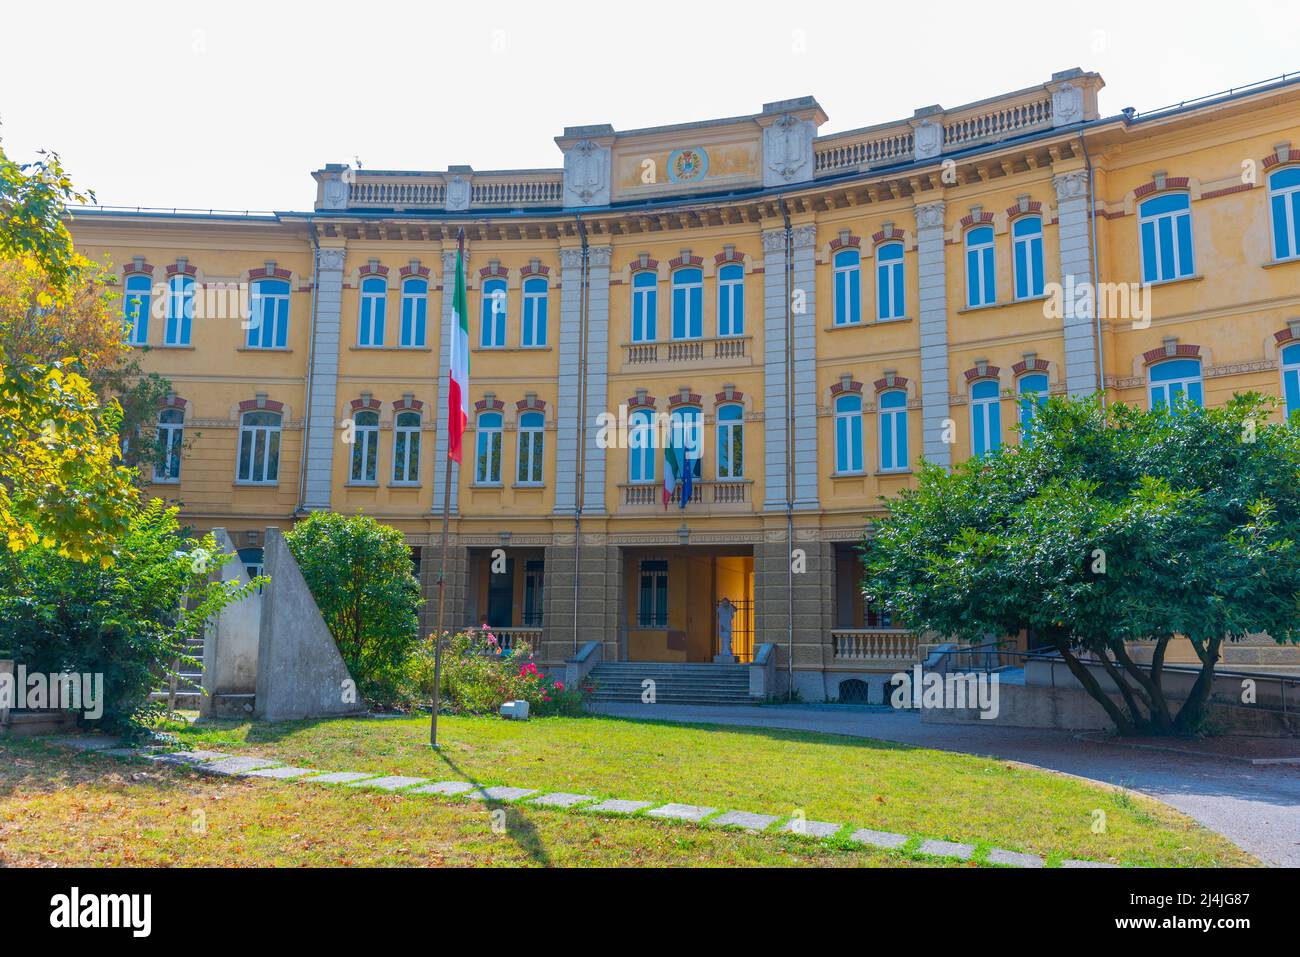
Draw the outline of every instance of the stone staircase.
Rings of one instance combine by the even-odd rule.
[[[749,695],[748,665],[700,663],[603,662],[597,665],[589,675],[597,687],[590,700],[599,703],[643,703],[647,692],[646,679],[653,681],[654,703],[664,704],[711,705],[754,705],[760,702]]]
[[[197,665],[183,665],[178,675],[175,701],[178,710],[195,710],[199,708],[202,695],[203,663],[203,647],[204,643],[202,638],[191,638],[186,641],[186,653],[198,661]],[[150,695],[153,700],[168,701],[170,689],[166,684]]]

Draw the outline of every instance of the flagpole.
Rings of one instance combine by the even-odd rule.
[[[430,727],[430,747],[437,749],[437,726],[440,703],[440,689],[445,601],[445,574],[447,565],[452,467],[450,424],[450,408],[448,418],[448,445],[445,463],[443,504],[442,508],[441,551],[438,578],[438,607],[434,637],[435,643],[435,668]],[[458,232],[458,270],[463,261],[464,231],[462,227]],[[450,390],[451,371],[449,358],[448,385]]]

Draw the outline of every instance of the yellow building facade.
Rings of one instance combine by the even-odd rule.
[[[758,114],[644,130],[576,126],[556,138],[563,166],[545,170],[370,171],[331,164],[318,171],[315,209],[265,214],[79,209],[71,227],[82,252],[112,262],[142,364],[174,384],[159,424],[184,452],[158,470],[152,492],[179,502],[192,525],[225,528],[253,566],[266,526],[288,527],[313,510],[363,511],[402,530],[413,549],[433,622],[443,495],[448,349],[457,237],[463,230],[469,312],[471,413],[464,463],[452,471],[447,621],[526,637],[550,666],[597,640],[607,661],[709,662],[723,649],[716,608],[724,597],[736,607],[731,651],[744,661],[769,644],[780,674],[809,700],[849,696],[840,686],[914,661],[918,640],[861,602],[854,547],[883,497],[907,487],[920,457],[947,465],[1019,438],[1017,424],[1041,393],[1094,393],[1141,405],[1181,395],[1213,405],[1252,388],[1300,403],[1300,148],[1300,84],[1270,83],[1149,113],[1101,114],[1098,74],[1069,69],[1036,86],[957,108],[925,107],[906,119],[825,135],[823,110],[811,97],[767,104]],[[690,501],[663,503],[664,429],[693,472]]]

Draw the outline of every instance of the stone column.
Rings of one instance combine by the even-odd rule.
[[[578,454],[579,396],[581,329],[582,252],[580,248],[561,248],[561,295],[559,333],[557,347],[559,351],[558,387],[556,416],[557,428],[555,445],[556,474],[555,514],[574,514],[577,499],[576,480]]]
[[[442,317],[439,347],[439,369],[438,388],[433,407],[436,424],[435,453],[432,462],[433,512],[438,515],[442,513],[448,449],[448,417],[447,400],[450,378],[450,352],[453,335],[453,307],[457,252],[444,250],[442,254]],[[450,510],[453,515],[458,511],[458,491],[460,466],[453,462],[451,469],[452,476]],[[466,450],[469,454],[465,457],[472,459],[472,451]],[[468,272],[468,252],[465,258]]]
[[[597,447],[598,416],[608,410],[609,320],[609,281],[612,246],[599,246],[588,249],[588,306],[586,366],[586,392],[583,507],[584,514],[603,514],[605,510],[605,487],[607,450]]]
[[[794,421],[793,451],[794,455],[794,509],[799,510],[814,510],[818,508],[817,411],[816,354],[817,321],[815,260],[816,228],[813,224],[793,228],[793,287],[799,308],[792,310],[792,370]]]
[[[786,355],[786,310],[787,306],[785,232],[783,228],[762,232],[764,255],[764,386],[765,488],[764,509],[772,511],[784,510],[786,501],[787,412],[785,371]]]
[[[344,248],[323,248],[318,251],[315,314],[313,321],[312,365],[310,371],[310,402],[307,411],[307,432],[304,439],[306,462],[301,500],[307,510],[328,510],[331,504],[332,464],[337,435],[337,385],[339,366],[341,319],[341,297],[345,252]]]
[[[1071,396],[1093,394],[1098,388],[1095,328],[1097,296],[1080,298],[1069,291],[1091,287],[1092,280],[1092,246],[1088,204],[1089,198],[1088,172],[1081,169],[1053,176],[1058,202],[1058,228],[1063,308],[1064,370],[1067,390]]]
[[[951,446],[943,441],[945,422],[950,416],[945,254],[945,203],[938,201],[916,206],[919,291],[918,315],[921,361],[921,389],[924,454],[927,460],[946,467],[951,465]]]

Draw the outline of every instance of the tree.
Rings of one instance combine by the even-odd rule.
[[[1266,423],[1278,400],[1254,394],[1235,396],[1225,407],[1141,410],[1116,403],[1105,408],[1096,400],[1053,398],[1037,411],[1028,441],[961,464],[951,472],[923,464],[917,487],[886,503],[887,513],[863,544],[868,598],[883,602],[910,626],[970,640],[1027,633],[1056,652],[1123,733],[1188,733],[1201,727],[1223,643],[1266,631],[1278,643],[1300,641],[1300,432],[1288,425]],[[1194,687],[1176,710],[1164,688],[1166,652],[1176,636],[1187,637],[1201,662]],[[1087,661],[1092,660],[1118,688],[1118,705],[1105,692]],[[1133,642],[1150,643],[1149,666],[1133,660]]]
[[[177,510],[154,499],[139,509],[115,544],[115,561],[104,564],[78,561],[44,545],[33,546],[16,555],[0,553],[0,650],[27,664],[28,672],[102,674],[106,700],[101,724],[109,730],[127,731],[148,725],[163,706],[149,699],[150,693],[164,685],[177,661],[192,667],[198,663],[187,654],[187,641],[202,637],[206,620],[229,604],[241,600],[266,581],[260,578],[248,583],[215,580],[214,569],[235,556],[221,555],[211,534],[199,538],[185,532],[178,523]]]
[[[61,287],[68,285],[75,270],[73,240],[64,222],[68,204],[93,201],[95,194],[78,190],[65,170],[57,153],[42,151],[35,162],[22,164],[10,159],[0,145],[0,258],[11,259],[32,258],[53,283]]]
[[[344,516],[336,513],[315,512],[285,535],[285,539],[361,693],[368,700],[387,704],[394,698],[401,683],[401,666],[419,643],[417,607],[421,604],[419,585],[414,576],[410,551],[399,531],[366,515]]]

